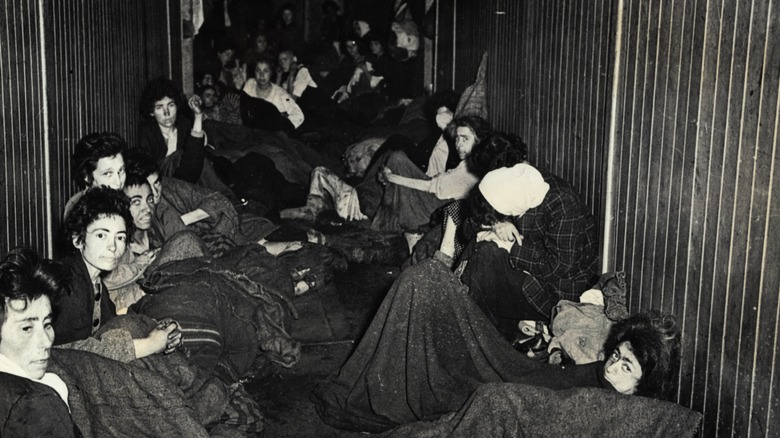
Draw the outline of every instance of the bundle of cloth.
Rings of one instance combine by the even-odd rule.
[[[140,286],[148,294],[132,306],[132,311],[155,318],[171,317],[181,326],[185,351],[193,362],[204,371],[218,376],[224,381],[235,382],[251,373],[254,368],[270,361],[286,367],[294,366],[300,356],[300,344],[289,335],[292,320],[297,314],[291,300],[294,295],[292,282],[277,273],[289,268],[258,245],[245,245],[235,247],[219,257],[197,257],[170,261],[149,268]]]

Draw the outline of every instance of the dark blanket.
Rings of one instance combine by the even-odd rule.
[[[447,415],[434,422],[416,422],[401,426],[387,435],[393,437],[541,437],[635,437],[682,438],[695,436],[701,419],[701,414],[673,403],[644,397],[623,395],[614,391],[596,388],[574,388],[566,390],[555,390],[522,384],[490,383],[479,387],[459,411]]]
[[[325,422],[339,428],[377,432],[420,420],[430,421],[450,412],[458,410],[481,385],[492,382],[510,382],[536,385],[558,390],[580,387],[597,387],[612,388],[603,379],[603,362],[562,368],[533,360],[515,350],[502,337],[469,296],[466,288],[448,268],[449,261],[438,252],[435,257],[405,270],[391,288],[364,336],[352,355],[338,372],[330,376],[313,393],[318,412]]]
[[[341,164],[323,156],[309,146],[282,133],[213,121],[205,121],[203,127],[208,137],[209,145],[214,147],[213,155],[225,157],[233,163],[248,153],[253,152],[263,155],[273,161],[276,169],[291,183],[302,184],[308,187],[310,174],[313,168],[320,165],[329,167],[336,166]]]
[[[216,387],[212,397],[202,397],[203,406],[198,407],[187,401],[181,389],[155,372],[134,365],[117,362],[88,352],[52,348],[49,370],[64,380],[69,389],[69,403],[72,416],[84,437],[108,437],[173,436],[204,437],[208,436],[198,413],[212,411],[218,414],[224,410],[226,395]],[[209,407],[208,400],[213,402]]]
[[[204,257],[173,261],[159,266],[147,274],[141,285],[148,294],[133,306],[133,310],[156,319],[170,317],[178,321],[184,334],[183,341],[191,360],[207,373],[214,373],[227,382],[235,381],[249,373],[255,365],[261,365],[265,359],[290,367],[298,361],[301,347],[288,333],[295,310],[290,301],[293,295],[291,279],[284,273],[285,267],[258,245],[247,245],[234,248],[221,257],[214,258]]]

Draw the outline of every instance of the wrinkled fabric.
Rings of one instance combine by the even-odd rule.
[[[219,258],[192,258],[161,265],[147,274],[141,285],[148,294],[132,308],[136,311],[154,318],[172,317],[179,323],[183,332],[183,342],[192,360],[203,370],[215,373],[227,381],[235,381],[247,374],[258,359],[258,354],[261,350],[268,359],[286,366],[296,363],[300,354],[300,344],[289,336],[291,318],[296,315],[291,300],[294,292],[289,277],[279,274],[285,267],[259,245],[247,245],[235,248]]]
[[[549,343],[548,351],[559,348],[578,365],[604,359],[603,345],[607,338],[612,323],[604,313],[604,307],[585,303],[576,303],[566,300],[561,300],[554,309],[551,330],[554,337]]]
[[[544,385],[555,388],[582,386],[610,387],[603,379],[603,363],[562,368],[535,361],[514,350],[500,335],[466,293],[466,289],[441,259],[441,252],[435,259],[429,259],[404,271],[391,288],[355,351],[339,371],[328,377],[314,392],[317,411],[326,423],[341,428],[376,432],[418,420],[431,420],[460,407],[482,383],[504,381]]]
[[[460,409],[434,422],[415,422],[400,427],[385,436],[402,438],[465,437],[637,437],[678,438],[693,437],[697,432],[702,417],[700,413],[673,403],[644,397],[623,395],[616,392],[598,388],[575,388],[564,390],[555,390],[522,384],[490,383],[480,386]]]
[[[67,384],[70,392],[69,402],[73,419],[85,437],[187,436],[192,437],[208,437],[198,412],[223,411],[226,398],[225,392],[220,392],[218,385],[213,392],[204,389],[203,396],[196,403],[202,403],[200,409],[193,405],[176,385],[157,373],[132,364],[126,364],[110,360],[87,352],[67,350],[52,350],[49,369],[59,375]]]

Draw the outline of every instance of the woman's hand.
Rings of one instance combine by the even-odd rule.
[[[188,101],[188,105],[192,110],[196,117],[202,115],[203,113],[202,106],[201,108],[202,102],[201,97],[197,95],[193,95]]]
[[[521,246],[523,237],[519,232],[513,223],[509,222],[500,222],[493,225],[491,229],[496,235],[500,239],[506,241],[512,242],[517,241]]]
[[[160,248],[155,248],[157,249],[152,249],[148,250],[137,256],[136,261],[142,264],[146,265],[150,264],[154,261],[156,257],[159,252]]]
[[[377,174],[377,178],[380,183],[384,186],[391,182],[390,178],[393,174],[393,173],[388,167],[384,166],[383,166]]]
[[[182,335],[179,324],[171,318],[165,318],[159,322],[157,328],[150,333],[150,337],[155,331],[166,334],[164,350],[162,350],[163,354],[170,354],[181,345],[182,339]]]
[[[181,332],[177,323],[171,319],[167,318],[159,322],[156,328],[151,331],[146,338],[136,339],[133,340],[135,350],[136,358],[142,358],[154,354],[162,352],[166,354],[172,353],[181,343]]]
[[[509,253],[515,241],[510,241],[499,238],[495,232],[491,230],[485,230],[477,233],[477,242],[489,241],[494,243],[500,248],[508,252]]]

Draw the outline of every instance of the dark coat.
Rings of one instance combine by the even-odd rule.
[[[9,437],[49,437],[60,438],[81,437],[82,435],[69,414],[67,406],[53,389],[45,385],[17,376],[0,372],[0,414],[2,421],[0,428],[0,436]]]

